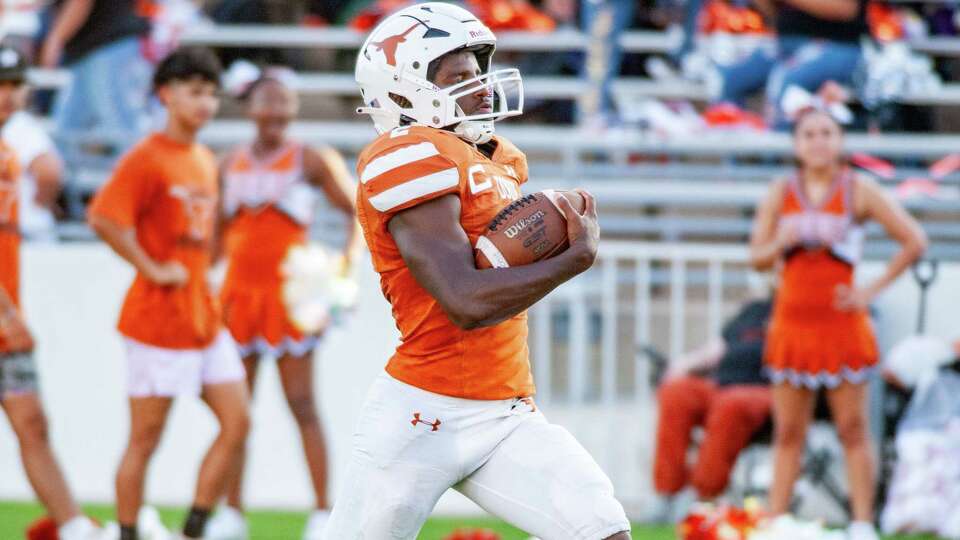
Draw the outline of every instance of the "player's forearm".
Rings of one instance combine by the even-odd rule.
[[[589,268],[593,259],[573,248],[555,257],[532,265],[511,268],[477,271],[478,281],[470,291],[470,296],[475,310],[472,314],[473,327],[483,327],[495,325],[526,310],[560,285]]]
[[[91,226],[100,238],[106,243],[122,258],[131,264],[138,272],[147,273],[156,263],[143,249],[137,240],[135,228],[121,226],[105,218],[93,217],[90,221]]]

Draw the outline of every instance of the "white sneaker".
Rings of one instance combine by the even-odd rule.
[[[138,513],[137,529],[139,540],[169,540],[177,537],[164,526],[160,518],[159,512],[153,507],[147,506],[143,506]]]
[[[249,536],[248,525],[244,516],[240,511],[233,507],[229,506],[221,506],[208,522],[205,529],[204,536],[204,540],[248,540]]]
[[[861,521],[852,522],[848,527],[847,534],[848,540],[880,540],[877,532],[872,523]]]
[[[303,536],[303,540],[323,540],[323,534],[330,517],[330,510],[314,510],[309,517]]]
[[[102,533],[102,529],[87,517],[81,515],[70,519],[58,528],[58,535],[61,540],[98,540]]]

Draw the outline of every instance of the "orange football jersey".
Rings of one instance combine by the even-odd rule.
[[[216,159],[209,149],[199,144],[182,144],[160,133],[155,133],[142,141],[121,159],[109,181],[98,192],[89,209],[89,214],[103,217],[122,226],[135,228],[138,242],[151,258],[158,262],[177,261],[189,271],[189,281],[182,287],[159,286],[138,273],[126,296],[118,325],[121,334],[145,344],[172,349],[202,349],[212,342],[220,328],[219,308],[207,284],[206,274],[210,264],[210,249],[218,198],[217,169]]]
[[[419,285],[405,264],[388,229],[388,221],[397,213],[441,196],[455,194],[461,201],[460,223],[473,246],[499,210],[520,196],[520,185],[527,180],[526,157],[507,140],[496,136],[497,149],[490,159],[451,132],[420,126],[398,128],[377,138],[359,156],[358,217],[371,252],[375,270],[380,274],[383,294],[391,304],[394,318],[401,335],[401,343],[387,365],[387,372],[397,379],[428,391],[461,398],[489,400],[528,396],[534,393],[527,343],[527,321],[525,312],[494,326],[467,331],[453,324],[435,299]]]
[[[10,147],[0,141],[0,288],[4,289],[11,299],[15,306],[19,306],[19,249],[20,241],[18,211],[19,190],[18,192],[19,168],[15,154]],[[7,350],[3,337],[2,331],[0,331],[0,353]],[[4,313],[0,313],[1,320]]]

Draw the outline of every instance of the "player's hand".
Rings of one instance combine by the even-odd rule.
[[[876,294],[868,288],[859,288],[853,287],[843,284],[839,284],[835,289],[835,308],[842,311],[853,312],[858,312],[867,311],[871,302]]]
[[[31,351],[34,347],[34,340],[19,312],[12,308],[10,311],[0,314],[0,333],[8,349],[13,352]]]
[[[164,263],[154,264],[147,268],[145,275],[151,282],[163,286],[170,286],[177,287],[185,285],[189,278],[189,274],[187,270],[181,263],[174,261],[170,261]]]
[[[577,255],[578,266],[577,270],[581,273],[592,266],[596,258],[599,242],[599,227],[597,215],[595,198],[587,191],[580,189],[575,190],[584,200],[584,210],[582,215],[576,211],[565,197],[561,196],[557,198],[558,204],[566,219],[568,240],[570,245],[569,249]]]

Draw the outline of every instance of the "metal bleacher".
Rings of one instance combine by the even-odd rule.
[[[793,151],[788,133],[714,131],[686,136],[663,137],[651,132],[627,129],[594,134],[569,126],[527,124],[509,120],[499,124],[498,131],[515,142],[530,157],[532,177],[530,188],[586,186],[598,195],[604,233],[609,237],[675,241],[680,240],[742,242],[748,238],[753,211],[771,177],[783,173]],[[357,49],[364,36],[346,28],[279,27],[262,25],[200,25],[186,31],[181,42],[219,47],[250,47],[300,49]],[[850,133],[847,137],[848,150],[885,158],[904,164],[898,180],[922,172],[922,166],[960,149],[960,135],[891,133],[879,134]],[[935,257],[960,260],[960,181],[960,175],[944,178],[946,197],[909,199],[906,206],[921,219],[931,238]],[[291,125],[292,135],[311,144],[330,145],[353,157],[376,133],[367,119],[352,121],[308,118]],[[299,93],[317,99],[329,100],[347,116],[360,99],[351,72],[308,72],[299,74]],[[520,53],[584,49],[588,38],[577,31],[561,30],[548,35],[507,31],[498,35],[498,51]],[[708,96],[700,85],[680,80],[663,82],[642,78],[620,78],[613,89],[624,96],[703,101]],[[524,78],[525,95],[530,99],[574,99],[588,89],[588,83],[576,77],[530,76]],[[200,134],[203,141],[219,151],[251,138],[255,130],[250,123],[235,117],[217,119]],[[662,53],[674,49],[680,35],[670,32],[626,32],[620,40],[627,52]],[[902,101],[927,106],[960,106],[960,84],[947,84],[931,95],[908,96]],[[930,38],[911,42],[914,50],[942,56],[960,56],[960,38]],[[890,253],[896,247],[875,227],[870,228],[868,254],[876,257]],[[76,171],[74,188],[90,191],[107,175],[105,169]],[[59,87],[65,80],[63,72],[35,70],[30,74],[34,86]],[[85,236],[82,225],[65,226],[66,236]]]
[[[362,44],[363,34],[347,28],[278,27],[271,25],[215,25],[203,24],[188,29],[181,38],[181,43],[219,47],[243,47],[309,49],[357,49]],[[575,30],[563,29],[548,34],[515,31],[498,34],[498,50],[504,52],[548,52],[584,50],[589,42],[587,36]],[[684,80],[659,81],[641,77],[622,78],[615,83],[614,91],[633,97],[688,100],[702,102],[710,98],[703,84]],[[584,93],[588,83],[575,77],[557,77],[542,76],[525,78],[525,93],[529,98],[571,100]],[[357,93],[351,74],[332,72],[309,72],[300,74],[300,92],[310,95],[352,96]],[[676,48],[682,37],[676,32],[633,31],[624,33],[620,40],[624,51],[634,53],[666,53]],[[946,84],[934,92],[919,92],[899,98],[899,102],[912,105],[949,106],[960,105],[960,84]],[[913,50],[935,56],[960,56],[960,39],[949,37],[916,38],[911,44]],[[59,70],[34,70],[31,79],[35,86],[45,88],[60,87],[67,79],[67,75]]]

